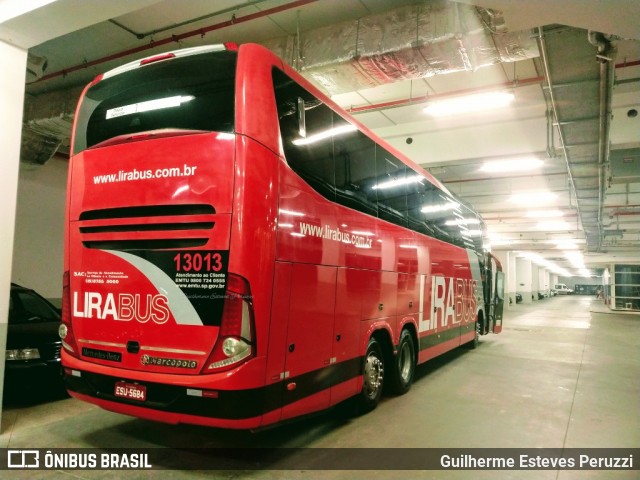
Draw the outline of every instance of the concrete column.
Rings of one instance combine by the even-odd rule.
[[[540,289],[539,279],[540,277],[539,273],[542,268],[535,264],[532,264],[531,271],[531,301],[538,301],[538,293]]]
[[[551,287],[550,284],[550,272],[545,268],[541,268],[539,271],[539,280],[540,290],[548,295],[549,295],[549,291]]]
[[[2,401],[6,342],[14,233],[20,150],[20,138],[22,126],[24,92],[27,57],[27,50],[13,46],[0,40],[0,69],[3,73],[0,77],[0,103],[3,119],[3,123],[0,129],[0,142],[3,154],[0,160],[2,172],[0,179],[0,226],[0,294],[0,361],[0,406]]]
[[[523,299],[523,303],[532,303],[532,261],[526,258],[516,258],[516,291],[522,294]]]

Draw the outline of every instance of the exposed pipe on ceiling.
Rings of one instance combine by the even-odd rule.
[[[108,20],[111,23],[133,35],[140,40],[151,36],[198,22],[216,16],[237,11],[242,8],[250,7],[264,2],[269,0],[253,0],[245,3],[220,10],[204,15],[181,22],[146,32],[137,32],[112,19]],[[231,18],[235,20],[235,13]]]
[[[614,81],[614,73],[615,65],[614,60],[616,49],[612,42],[612,37],[597,32],[589,31],[587,37],[589,42],[597,48],[596,59],[600,63],[599,74],[599,130],[598,153],[598,231],[599,247],[603,241],[603,224],[602,220],[604,204],[604,196],[606,176],[605,170],[609,161],[610,145],[610,127],[612,111],[612,101]]]
[[[458,96],[481,92],[492,91],[501,88],[515,88],[540,83],[544,80],[544,77],[532,77],[525,79],[520,79],[513,81],[504,82],[485,87],[477,88],[464,89],[438,94],[434,94],[395,100],[349,108],[345,109],[350,113],[354,114],[389,108],[399,107],[427,102],[434,99]]]
[[[538,33],[537,40],[544,71],[544,77],[549,88],[548,90],[554,122],[557,124],[558,134],[560,145],[567,170],[568,179],[571,192],[575,199],[576,209],[580,225],[584,226],[575,184],[566,146],[563,132],[558,115],[554,92],[549,69],[549,65],[543,31],[542,27],[537,27]]]
[[[434,99],[468,94],[500,88],[515,88],[543,82],[546,78],[543,76],[538,76],[499,83],[492,86],[472,89],[465,89],[444,93],[419,96],[392,100],[354,107],[344,109],[350,113],[354,114],[405,106],[427,102]],[[577,122],[594,120],[597,117],[587,117],[570,120],[572,121],[550,121],[551,126],[564,125]],[[632,62],[619,63],[615,65],[615,69],[630,67],[640,65],[640,60]],[[548,86],[543,89],[549,90]],[[624,83],[620,81],[616,83]],[[550,143],[553,144],[553,139]]]

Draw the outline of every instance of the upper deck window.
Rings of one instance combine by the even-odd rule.
[[[156,62],[123,72],[100,81],[88,89],[79,109],[73,151],[77,153],[111,139],[159,130],[180,131],[209,131],[232,132],[234,127],[235,70],[237,54],[231,51],[219,51]]]

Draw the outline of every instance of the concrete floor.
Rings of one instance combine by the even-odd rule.
[[[32,405],[7,405],[3,411],[0,447],[22,448],[75,447],[175,447],[282,447],[373,448],[478,447],[503,448],[640,447],[640,315],[612,314],[597,300],[584,296],[563,296],[511,307],[505,315],[503,334],[483,337],[480,347],[474,351],[459,349],[419,367],[412,390],[406,396],[385,398],[374,412],[358,418],[349,418],[334,411],[309,419],[254,434],[181,425],[171,426],[114,414],[70,398]],[[530,478],[535,479],[638,478],[638,471],[615,472],[599,471],[389,471],[252,470],[248,461],[244,470],[205,472],[201,471],[119,472],[118,477],[135,478],[258,478],[262,479],[337,478],[453,478]],[[11,478],[112,478],[114,473],[106,471],[11,471]]]

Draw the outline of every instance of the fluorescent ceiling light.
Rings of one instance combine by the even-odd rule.
[[[404,185],[420,182],[424,178],[419,175],[412,175],[405,177],[387,181],[373,186],[372,189],[376,190],[377,189],[388,189]]]
[[[515,97],[514,94],[505,92],[489,92],[433,101],[424,109],[424,112],[433,116],[442,116],[481,111],[504,107],[511,103]]]
[[[512,239],[508,239],[504,237],[498,233],[492,232],[488,232],[488,238],[491,243],[492,246],[503,246],[510,245],[516,243],[516,241]]]
[[[327,130],[320,132],[305,138],[299,138],[292,141],[293,144],[297,146],[312,144],[325,139],[336,136],[355,131],[357,130],[357,127],[351,124],[347,124],[337,127],[331,128]]]
[[[547,191],[540,191],[536,192],[525,192],[521,193],[513,194],[511,198],[511,202],[521,205],[534,205],[547,204],[552,202],[556,199],[556,195],[551,192]]]
[[[567,270],[533,252],[519,252],[519,254],[527,258],[534,263],[547,269],[556,274],[569,277],[573,275]]]
[[[577,252],[573,251],[575,252],[564,252],[565,256],[569,261],[573,267],[579,269],[585,269],[584,258],[581,252]]]
[[[513,240],[505,239],[499,239],[497,240],[490,240],[491,244],[492,247],[514,245],[512,244],[517,243]]]
[[[453,220],[449,220],[444,224],[447,226],[474,225],[480,224],[480,220],[476,218],[465,218],[461,219]]]
[[[428,205],[421,208],[421,213],[433,213],[444,212],[444,211],[457,209],[460,205],[459,203],[450,201],[446,203],[433,205]]]
[[[577,249],[578,245],[574,242],[570,240],[565,240],[567,241],[557,241],[555,242],[556,246],[556,248],[564,250],[568,250]]]
[[[532,210],[527,212],[526,215],[529,218],[551,218],[560,217],[564,215],[562,211],[555,209],[553,210]]]
[[[107,120],[123,116],[150,111],[176,107],[179,107],[183,103],[191,101],[196,98],[193,96],[173,96],[122,106],[107,110],[106,115]]]
[[[536,224],[536,229],[541,230],[550,230],[548,231],[557,230],[569,230],[570,228],[569,224],[564,221],[543,221]]]
[[[541,167],[544,163],[543,161],[535,158],[513,158],[515,159],[490,161],[485,163],[480,169],[481,171],[494,173],[511,172],[534,170]]]

